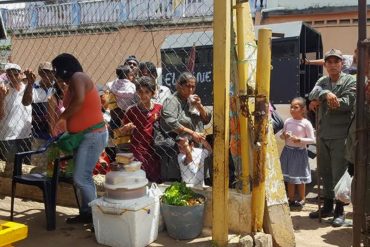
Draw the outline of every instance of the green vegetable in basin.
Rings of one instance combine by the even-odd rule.
[[[174,182],[171,186],[166,189],[162,197],[162,202],[169,205],[180,206],[191,206],[199,204],[204,202],[203,198],[201,198],[199,194],[197,194],[189,188],[185,186],[187,185],[183,182]]]

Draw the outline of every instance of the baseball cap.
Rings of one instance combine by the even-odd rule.
[[[7,63],[5,66],[5,71],[10,70],[18,70],[19,72],[21,71],[21,67],[19,65],[12,63]]]
[[[52,71],[53,69],[52,64],[49,62],[44,62],[40,63],[40,64],[38,68],[40,70],[47,70]]]
[[[329,57],[336,57],[342,60],[343,60],[343,56],[341,51],[337,49],[333,49],[329,50],[329,51],[325,53],[324,58],[325,62]]]

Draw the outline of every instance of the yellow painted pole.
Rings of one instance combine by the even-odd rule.
[[[253,164],[253,179],[252,202],[252,232],[257,232],[262,231],[265,202],[265,185],[266,168],[265,166],[266,158],[268,119],[268,106],[270,91],[271,58],[271,41],[272,33],[271,29],[260,29],[258,35],[257,69],[256,82],[256,87],[255,116],[255,148]]]
[[[239,105],[248,104],[247,91],[247,84],[249,68],[249,64],[247,62],[247,53],[246,49],[248,41],[254,40],[254,36],[247,32],[248,19],[250,16],[250,9],[248,1],[243,3],[239,3],[236,5],[237,25],[237,44],[238,58],[239,92],[239,98],[242,102]],[[241,178],[242,184],[242,193],[250,193],[250,180],[249,182],[250,170],[249,164],[250,158],[249,152],[251,147],[250,142],[251,142],[250,135],[248,127],[248,121],[247,116],[243,115],[241,111],[239,115],[240,135],[241,156],[242,172]]]
[[[217,246],[227,246],[228,240],[228,182],[229,174],[228,170],[229,154],[229,111],[230,103],[229,94],[230,72],[230,44],[231,22],[231,1],[219,0],[214,0],[214,11],[213,24],[214,28],[213,37],[213,85],[214,99],[213,116],[214,122],[213,126],[214,140],[213,173],[213,177],[212,208],[213,212],[212,225],[212,235],[213,243]]]

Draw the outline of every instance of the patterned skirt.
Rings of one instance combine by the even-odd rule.
[[[281,154],[280,160],[282,169],[282,172],[284,177],[284,181],[291,184],[304,184],[311,183],[311,171],[309,165],[308,158],[307,149],[303,148],[299,148],[287,146],[285,146]]]

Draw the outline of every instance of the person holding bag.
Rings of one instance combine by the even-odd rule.
[[[74,157],[73,180],[78,192],[80,204],[79,215],[71,218],[66,219],[68,224],[83,223],[88,223],[92,222],[91,208],[87,204],[97,197],[96,192],[96,188],[92,177],[93,171],[100,155],[106,146],[108,141],[108,133],[103,119],[102,108],[98,90],[89,76],[83,72],[82,66],[77,59],[72,54],[63,53],[54,58],[52,62],[53,69],[57,80],[63,80],[68,86],[68,90],[63,100],[65,111],[60,115],[53,129],[59,129],[63,126],[66,126],[67,134],[65,134],[64,141],[68,142],[68,138],[74,139],[72,143],[77,144],[76,147],[72,147]],[[74,137],[79,135],[79,139]]]

